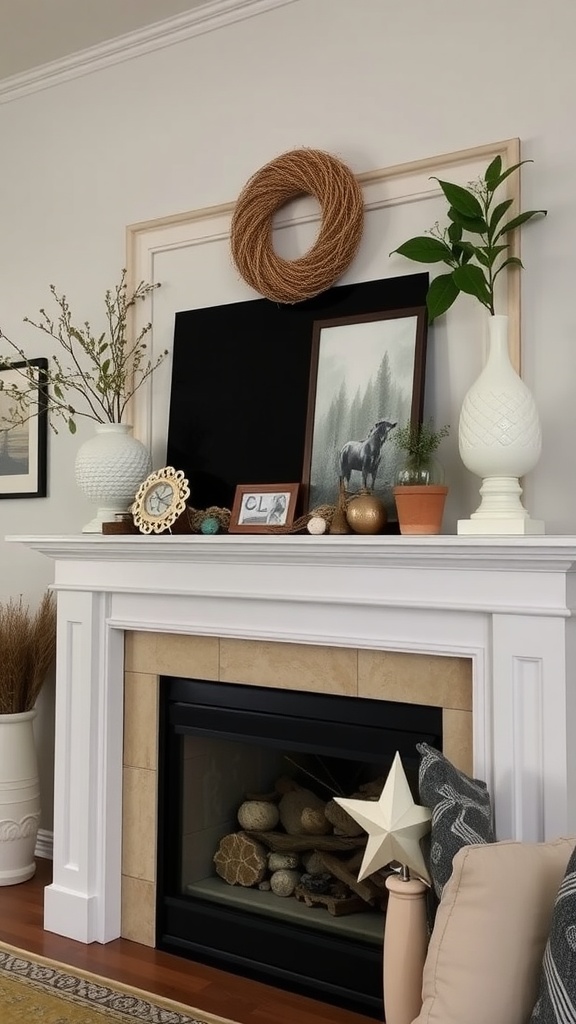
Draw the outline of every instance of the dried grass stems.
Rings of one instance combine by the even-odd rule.
[[[56,603],[53,593],[46,593],[34,614],[20,597],[0,605],[0,714],[13,714],[25,712],[33,709],[48,672],[55,660],[56,646]]]

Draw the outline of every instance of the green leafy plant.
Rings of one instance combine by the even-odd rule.
[[[52,355],[52,364],[44,371],[40,402],[45,399],[52,427],[56,430],[55,420],[62,418],[72,433],[76,432],[76,418],[82,416],[100,423],[122,421],[129,401],[165,358],[167,351],[162,352],[153,363],[147,356],[147,338],[152,324],[146,324],[134,338],[129,333],[129,313],[138,301],[143,301],[159,285],[140,282],[132,292],[128,292],[127,273],[124,268],[118,284],[105,292],[105,329],[100,334],[94,334],[88,320],[78,326],[74,321],[67,297],[50,284],[50,291],[59,311],[53,317],[42,307],[38,321],[25,317],[24,321],[59,343],[67,359],[66,363],[58,354]],[[22,425],[39,411],[38,369],[27,358],[23,349],[0,330],[0,336],[18,355],[19,359],[0,357],[4,369],[13,369],[18,376],[18,383],[0,381],[0,391],[8,398],[8,409],[1,419],[9,426]]]
[[[510,198],[496,202],[496,194],[501,184],[524,164],[531,161],[523,161],[503,170],[501,157],[497,156],[488,166],[483,176],[465,187],[436,178],[449,205],[448,213],[449,225],[443,228],[437,223],[427,235],[411,238],[393,251],[417,262],[426,263],[443,263],[451,268],[449,273],[437,276],[431,283],[427,295],[427,308],[430,322],[450,308],[461,292],[473,295],[494,315],[495,311],[495,283],[500,273],[507,267],[522,268],[521,260],[510,253],[509,234],[538,214],[546,216],[547,210],[536,210],[520,213],[506,221],[505,216],[514,202]]]

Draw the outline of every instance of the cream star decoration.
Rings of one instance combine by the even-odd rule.
[[[359,881],[395,860],[401,863],[427,882],[431,881],[422,853],[419,841],[430,829],[431,813],[428,808],[415,804],[404,770],[400,756],[397,752],[380,797],[377,801],[335,797],[335,801],[347,811],[350,816],[368,832],[368,841],[358,877]]]

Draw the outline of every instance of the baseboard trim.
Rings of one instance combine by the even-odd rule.
[[[53,860],[53,832],[43,829],[39,829],[38,831],[35,849],[35,857]]]

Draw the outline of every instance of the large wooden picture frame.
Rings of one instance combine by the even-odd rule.
[[[378,494],[387,506],[388,519],[395,518],[392,488],[398,453],[390,437],[397,424],[420,423],[422,418],[426,356],[427,307],[421,306],[315,322],[314,327],[303,480],[307,490],[309,508],[336,503],[340,480],[348,491],[368,489]]]

